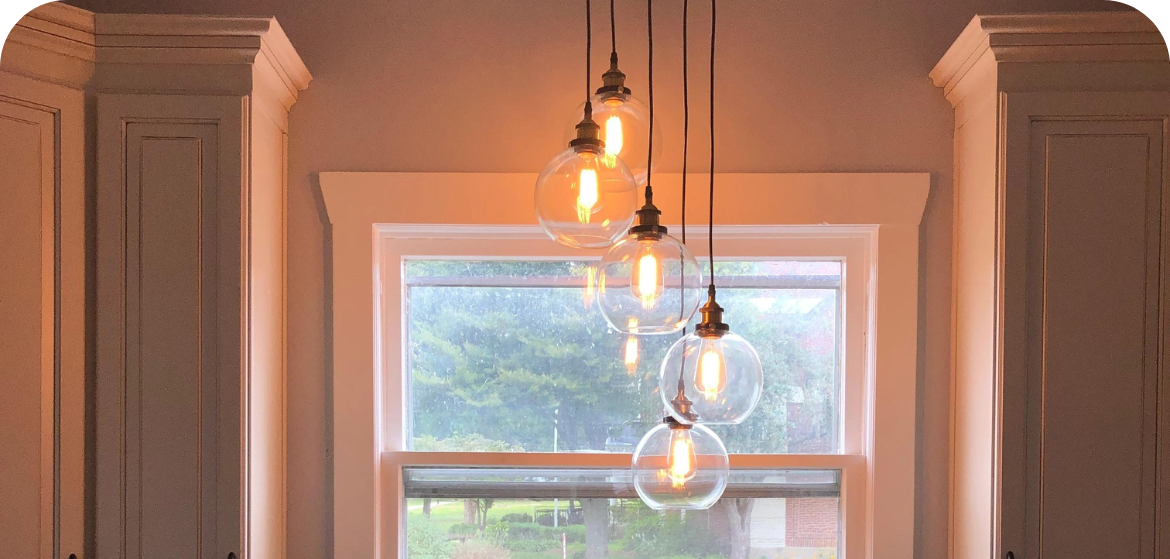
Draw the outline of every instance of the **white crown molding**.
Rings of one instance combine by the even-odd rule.
[[[1166,43],[1157,29],[1144,15],[1135,11],[1122,12],[1105,12],[987,15],[975,16],[930,73],[933,84],[943,88],[954,105],[963,97],[950,95],[971,70],[986,65],[985,57],[994,63],[1005,62],[1166,62],[1168,57]]]
[[[60,84],[79,89],[83,88],[92,78],[96,56],[94,13],[57,2],[53,2],[34,9],[17,22],[3,47],[3,54],[0,58],[0,69],[32,78]]]
[[[213,93],[217,91],[239,94],[246,94],[257,91],[280,103],[286,112],[296,100],[299,92],[307,88],[312,77],[278,22],[272,18],[172,15],[115,14],[95,14],[97,61],[100,66],[98,88],[104,91],[132,91],[139,90]],[[224,72],[222,66],[250,67],[252,71]]]
[[[93,87],[101,91],[127,93],[146,91],[159,92],[251,95],[261,97],[260,104],[279,103],[286,113],[313,78],[275,18],[174,15],[98,14],[56,2],[38,7],[18,22],[5,46],[1,69],[82,89]]]

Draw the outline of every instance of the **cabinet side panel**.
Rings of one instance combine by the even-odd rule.
[[[1035,453],[1038,542],[1041,557],[1153,557],[1153,435],[1156,428],[1153,396],[1157,374],[1157,295],[1162,137],[1160,121],[1035,121],[1032,128],[1030,198],[1031,215],[1029,265],[1037,268],[1031,293],[1029,351],[1033,358],[1033,382],[1028,401],[1034,419],[1027,438]]]
[[[55,370],[54,339],[54,201],[55,179],[54,115],[0,96],[0,222],[3,226],[3,240],[0,244],[0,258],[5,270],[0,275],[0,445],[0,536],[6,557],[48,558],[53,556],[54,474],[54,412]]]
[[[264,113],[255,110],[252,114],[251,185],[249,191],[249,259],[250,363],[248,385],[249,435],[248,439],[249,495],[249,549],[252,557],[283,557],[285,533],[285,460],[284,303],[284,189],[285,181],[284,132]]]
[[[954,341],[952,488],[952,553],[955,558],[992,556],[993,476],[995,377],[996,315],[997,288],[996,283],[997,196],[996,163],[997,122],[996,103],[992,100],[970,115],[968,120],[956,131],[956,186],[954,216]]]

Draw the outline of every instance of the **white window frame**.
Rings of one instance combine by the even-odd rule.
[[[334,554],[337,558],[399,557],[405,540],[401,473],[404,466],[494,465],[528,467],[629,467],[629,454],[479,453],[405,452],[405,384],[402,349],[402,258],[453,257],[581,258],[600,254],[569,250],[547,240],[534,225],[531,203],[532,174],[364,173],[320,173],[319,178],[332,229],[333,333]],[[929,185],[929,174],[717,174],[721,189],[716,214],[716,254],[728,258],[839,258],[845,261],[844,287],[841,455],[732,455],[732,468],[811,468],[841,470],[842,557],[897,558],[912,557],[918,276],[918,229]],[[678,203],[680,175],[656,175],[656,200],[669,216]],[[690,239],[697,255],[706,255],[701,227],[693,224]],[[705,215],[704,201],[692,202],[695,215]],[[701,184],[706,177],[695,175],[691,184]]]

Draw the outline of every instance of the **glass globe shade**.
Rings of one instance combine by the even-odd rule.
[[[597,286],[599,307],[611,327],[620,332],[630,334],[664,334],[678,331],[688,323],[698,307],[702,293],[702,277],[700,268],[695,258],[685,246],[671,235],[628,235],[611,247],[599,264]]]
[[[720,499],[727,485],[729,473],[729,460],[725,446],[714,432],[702,425],[686,426],[669,420],[652,428],[642,439],[633,454],[632,472],[636,491],[646,505],[655,510],[700,510],[709,508]]]
[[[648,175],[646,166],[648,159],[650,124],[649,112],[645,104],[628,93],[610,91],[596,94],[589,98],[593,109],[593,119],[600,127],[600,137],[605,143],[606,153],[620,157],[629,166],[638,185],[645,185]],[[656,119],[654,126],[653,161],[659,161],[663,143],[661,128]],[[571,125],[566,133],[566,142],[576,136],[575,128]],[[585,104],[577,105],[574,115],[581,115]]]
[[[754,348],[743,338],[731,332],[725,332],[718,336],[704,336],[692,333],[675,342],[668,351],[662,363],[660,374],[660,393],[668,411],[680,422],[688,423],[692,422],[677,409],[671,399],[677,394],[681,374],[687,398],[692,401],[690,411],[697,416],[696,424],[739,424],[749,417],[760,401],[763,390],[763,372],[761,362]]]
[[[555,242],[574,248],[601,248],[610,246],[623,236],[633,221],[638,200],[636,183],[629,169],[621,159],[606,155],[599,147],[591,145],[577,145],[569,148],[559,154],[548,163],[537,179],[534,195],[537,220],[544,230]]]

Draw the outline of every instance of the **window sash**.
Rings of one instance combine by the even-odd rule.
[[[403,468],[403,498],[473,499],[478,498],[521,499],[597,499],[638,499],[634,486],[630,469],[595,468],[526,468],[416,467]],[[739,469],[732,471],[723,498],[777,498],[838,497],[840,493],[840,472],[833,470],[814,470]],[[796,479],[781,481],[765,479],[786,476]],[[477,475],[485,473],[497,479],[477,479]],[[828,479],[800,479],[804,477]]]

